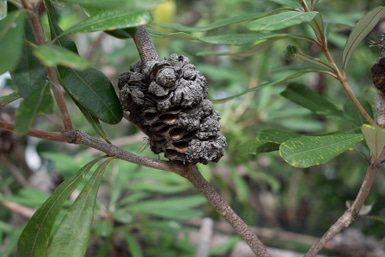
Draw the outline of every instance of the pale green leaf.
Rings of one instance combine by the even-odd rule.
[[[90,63],[85,59],[81,57],[73,52],[61,47],[54,45],[42,45],[35,49],[34,50],[34,55],[43,63],[47,66],[56,67],[54,66],[60,65],[68,67],[74,69],[82,70],[90,66]]]
[[[18,63],[20,59],[22,54],[23,38],[24,23],[26,16],[25,11],[22,10],[18,11],[10,12],[6,18],[0,21],[0,49],[2,49],[0,53],[0,75],[8,71],[12,71]]]
[[[292,11],[282,12],[283,13],[276,14],[261,18],[251,22],[247,26],[249,30],[256,31],[269,31],[278,30],[290,27],[299,24],[311,22],[316,16],[319,12],[306,12]]]
[[[381,18],[385,15],[385,7],[381,6],[372,10],[365,15],[356,25],[353,29],[349,36],[348,40],[346,42],[343,53],[342,60],[342,66],[345,71],[351,55],[358,46],[363,39],[368,35],[377,24]]]
[[[84,256],[87,249],[89,240],[91,227],[93,222],[94,208],[99,187],[101,183],[104,171],[111,159],[108,159],[101,164],[96,170],[82,190],[78,197],[67,212],[51,240],[47,255],[49,257],[61,257]]]
[[[372,156],[377,160],[380,156],[385,146],[385,129],[383,129],[367,124],[363,124],[361,130],[362,128],[362,133],[365,139],[365,141],[369,148]]]
[[[331,134],[333,135],[319,136],[304,136],[290,139],[283,143],[279,149],[281,157],[289,164],[295,167],[305,168],[308,167],[322,164],[331,160],[345,151],[352,147],[359,142],[363,140],[362,134]]]
[[[161,0],[144,0],[146,1],[140,0],[110,0],[106,1],[92,0],[54,0],[54,2],[63,3],[74,4],[78,4],[84,7],[90,7],[104,9],[125,9],[126,11],[139,10],[149,10],[159,3],[163,1]]]
[[[18,256],[29,257],[45,257],[52,228],[64,203],[73,191],[83,179],[84,177],[94,164],[102,158],[98,158],[90,162],[81,168],[74,176],[60,184],[50,197],[45,202],[35,213],[24,228],[18,242]]]

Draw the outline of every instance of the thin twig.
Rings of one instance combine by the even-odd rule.
[[[139,53],[142,63],[145,64],[151,61],[159,61],[160,59],[153,42],[150,37],[148,32],[145,26],[141,26],[137,27],[136,32],[133,38],[137,49]]]
[[[55,69],[51,67],[45,66],[46,73],[51,85],[52,92],[62,117],[63,122],[64,130],[69,131],[73,129],[72,122],[64,99],[63,92],[61,89],[60,83]],[[28,10],[28,19],[35,37],[37,45],[43,45],[46,43],[44,33],[40,22],[38,6],[33,6],[27,1],[23,1],[23,7]]]
[[[364,180],[358,193],[352,205],[345,212],[329,229],[320,239],[319,241],[312,246],[306,254],[305,257],[314,257],[320,250],[324,248],[328,241],[332,239],[336,235],[351,224],[357,217],[368,195],[374,181],[377,173],[380,167],[379,163],[374,159],[376,158],[371,158],[371,162],[367,169]]]
[[[244,222],[218,193],[207,180],[206,181],[195,165],[191,165],[188,169],[182,176],[189,180],[194,186],[213,206],[218,214],[228,222],[241,237],[249,246],[255,254],[259,257],[271,257],[263,243],[259,239]]]

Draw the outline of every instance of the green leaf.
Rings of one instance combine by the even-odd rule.
[[[113,87],[113,86],[106,76],[100,71],[92,67],[81,71],[59,66],[58,68],[60,81],[62,85],[71,96],[78,103],[88,111],[94,117],[104,122],[111,124],[116,124],[122,119],[123,111],[118,98]]]
[[[304,23],[311,22],[316,16],[319,12],[306,12],[292,11],[283,12],[278,14],[272,15],[255,20],[250,22],[247,26],[249,30],[256,31],[266,31],[278,30],[290,27],[296,25]]]
[[[280,130],[272,129],[259,129],[256,134],[256,139],[248,141],[239,145],[237,148],[241,152],[249,154],[258,154],[264,152],[268,152],[278,150],[280,144],[291,138],[298,137],[298,135],[290,132]]]
[[[90,112],[79,103],[77,103],[77,105],[83,114],[84,116],[91,125],[93,128],[106,142],[111,143],[108,138],[108,137],[100,123],[99,119],[97,118]],[[74,98],[73,100],[76,102],[76,101]]]
[[[63,3],[74,4],[78,4],[84,7],[90,7],[104,9],[117,9],[134,10],[149,10],[153,7],[158,3],[162,2],[162,0],[145,0],[147,1],[139,0],[111,0],[105,1],[85,0],[54,0],[54,2]]]
[[[384,223],[385,223],[385,216],[363,216],[361,217],[370,219]]]
[[[53,45],[42,45],[37,48],[33,51],[34,55],[44,64],[47,66],[55,67],[59,65],[65,66],[74,69],[82,70],[90,66],[90,63],[86,60],[78,55],[64,48]]]
[[[234,167],[233,167],[229,169],[230,177],[234,184],[237,199],[239,202],[244,204],[247,203],[249,195],[249,188],[247,184],[241,176],[236,171]]]
[[[10,72],[12,80],[17,89],[17,93],[24,98],[27,98],[36,88],[41,87],[45,85],[47,76],[46,73],[45,68],[39,60],[33,55],[33,51],[32,47],[28,44],[24,44],[22,56],[17,66],[14,70]],[[24,35],[25,39],[31,42],[35,42],[35,40],[32,29],[29,23],[26,21],[24,28]]]
[[[362,128],[362,133],[365,139],[365,141],[369,148],[372,156],[373,156],[377,161],[380,156],[385,146],[385,129],[383,129],[367,124],[363,124],[361,130]]]
[[[132,204],[124,209],[129,212],[142,215],[144,214],[153,215],[158,217],[174,219],[186,219],[201,216],[202,212],[193,208],[197,207],[206,202],[205,198],[201,196],[192,196],[188,197],[179,197],[163,199],[151,200],[143,201],[136,203]]]
[[[280,155],[287,163],[295,167],[305,168],[308,167],[322,164],[327,162],[352,147],[357,143],[363,140],[362,134],[331,134],[333,135],[319,136],[304,136],[290,139],[280,145]]]
[[[346,101],[344,104],[343,109],[346,114],[346,115],[350,116],[357,126],[360,126],[366,122],[365,118],[361,115],[352,101]],[[362,97],[357,97],[359,101],[368,114],[372,117],[374,116],[373,111],[372,104],[366,99]]]
[[[143,252],[140,245],[132,235],[128,232],[129,233],[125,233],[125,237],[128,247],[129,251],[131,255],[129,256],[136,257],[144,257]]]
[[[112,159],[110,158],[102,163],[96,170],[83,189],[73,204],[68,210],[66,214],[55,233],[51,241],[47,254],[48,257],[61,257],[84,256],[87,250],[94,213],[94,208],[99,187],[102,181],[103,174],[107,165]]]
[[[154,22],[156,25],[164,28],[173,29],[177,31],[186,32],[203,32],[215,29],[233,24],[252,20],[263,17],[270,14],[271,13],[262,12],[258,12],[256,13],[249,13],[222,19],[218,20],[211,24],[205,26],[197,27],[190,27],[178,24],[166,24],[158,23]],[[273,11],[276,12],[277,10]]]
[[[61,66],[58,66],[59,79],[62,85],[69,94],[75,101],[77,105],[86,110],[95,118],[110,124],[116,124],[122,119],[123,111],[118,98],[111,83],[103,73],[95,68],[91,67],[81,71]],[[63,33],[57,22],[58,18],[56,13],[50,2],[46,0],[45,3],[49,21],[51,34],[52,39]],[[78,54],[77,48],[74,42],[67,36],[63,36],[56,41],[58,45],[72,51],[76,54]]]
[[[295,72],[294,73],[279,79],[275,81],[270,82],[272,81],[262,83],[259,85],[255,87],[250,88],[238,94],[228,97],[220,99],[212,100],[215,103],[221,103],[226,102],[233,99],[248,93],[251,92],[256,91],[269,86],[277,85],[290,80],[301,76],[305,74],[313,72],[328,73],[328,71],[321,70],[317,69],[298,69],[300,70],[295,70]]]
[[[72,192],[78,185],[94,164],[102,158],[98,158],[90,162],[79,170],[74,176],[60,184],[53,193],[35,213],[25,227],[18,241],[18,256],[29,257],[45,257],[52,228],[63,205]]]
[[[8,95],[2,96],[0,96],[0,105],[6,105],[20,98],[20,95],[18,93],[14,92]]]
[[[323,97],[318,94],[304,85],[296,83],[291,83],[281,94],[282,96],[303,107],[319,115],[325,116],[339,120],[347,121],[354,124],[354,119],[339,109],[332,103],[327,100]]]
[[[372,10],[365,15],[356,25],[353,29],[349,36],[348,40],[346,42],[343,53],[342,60],[342,64],[343,70],[346,70],[347,65],[351,55],[358,46],[363,39],[368,35],[377,24],[381,18],[385,15],[385,7],[381,6]]]
[[[52,97],[49,84],[48,83],[44,86],[36,89],[32,92],[30,96],[23,101],[19,107],[16,112],[15,131],[20,134],[26,133],[33,124],[36,118],[40,114],[45,113],[49,113],[53,111],[53,106],[54,102]]]
[[[0,21],[0,49],[2,49],[0,57],[0,75],[8,71],[12,71],[16,66],[20,60],[22,55],[23,37],[24,25],[26,16],[25,11],[22,10],[18,11],[10,12],[6,18]]]
[[[47,256],[50,257],[61,257],[84,256],[88,247],[88,243],[93,219],[97,193],[98,193],[100,184],[101,184],[104,172],[108,163],[113,159],[111,158],[102,163],[96,170],[82,190],[72,205],[68,210],[66,214],[55,233],[51,241]]]
[[[90,32],[97,31],[112,30],[135,27],[147,24],[151,21],[151,15],[146,11],[140,11],[132,13],[129,13],[125,10],[120,9],[118,10],[107,10],[100,13],[94,16],[88,18],[75,25],[62,33],[59,38],[65,35],[67,35],[82,32]]]

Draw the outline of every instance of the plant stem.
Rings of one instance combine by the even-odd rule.
[[[345,212],[329,229],[320,239],[319,241],[312,246],[306,254],[305,257],[313,257],[323,248],[324,248],[328,241],[332,239],[336,235],[345,228],[349,226],[357,217],[364,203],[375,180],[377,172],[380,167],[379,163],[372,157],[369,165],[366,172],[365,177],[363,181],[359,191],[353,203]]]
[[[60,84],[57,74],[54,68],[45,66],[46,73],[48,78],[50,82],[52,91],[58,107],[62,117],[64,129],[66,131],[71,131],[73,128],[72,122],[66,105]],[[28,10],[28,18],[33,32],[36,40],[37,45],[42,45],[46,43],[45,38],[41,24],[39,18],[38,6],[31,6],[31,4],[26,1],[23,1],[23,7]]]
[[[145,26],[141,26],[137,27],[136,32],[133,38],[137,49],[139,53],[142,63],[145,64],[149,62],[150,61],[158,61],[161,59],[160,58],[147,30]]]
[[[250,229],[244,222],[234,211],[228,204],[218,193],[212,186],[201,174],[196,166],[197,165],[190,165],[187,170],[182,176],[189,180],[194,186],[213,206],[218,214],[227,221],[242,238],[250,247],[255,254],[259,257],[271,257],[263,243],[259,239]]]

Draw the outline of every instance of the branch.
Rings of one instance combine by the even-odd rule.
[[[312,246],[306,254],[305,257],[314,257],[327,243],[331,239],[345,228],[355,221],[358,216],[361,209],[368,195],[376,176],[377,172],[380,167],[379,163],[372,157],[371,161],[367,169],[365,176],[360,189],[352,205],[345,212],[329,229],[320,239],[319,241]]]
[[[62,117],[63,121],[64,130],[69,131],[73,129],[72,122],[66,105],[57,74],[54,68],[45,66],[46,73],[50,82],[52,91],[56,102]],[[44,33],[40,22],[39,15],[38,5],[33,7],[28,1],[22,1],[24,8],[29,11],[28,14],[28,18],[36,40],[37,45],[42,45],[46,44]]]
[[[142,63],[145,64],[149,62],[150,61],[159,61],[160,59],[156,49],[153,43],[145,26],[141,26],[137,27],[136,32],[133,38],[137,49],[139,53]]]
[[[241,237],[249,246],[255,254],[259,257],[271,257],[266,248],[263,244],[259,239],[250,229],[244,222],[234,211],[228,204],[218,193],[207,180],[206,181],[195,165],[191,165],[188,169],[182,176],[189,180],[194,186],[213,206],[218,214],[228,222]]]

